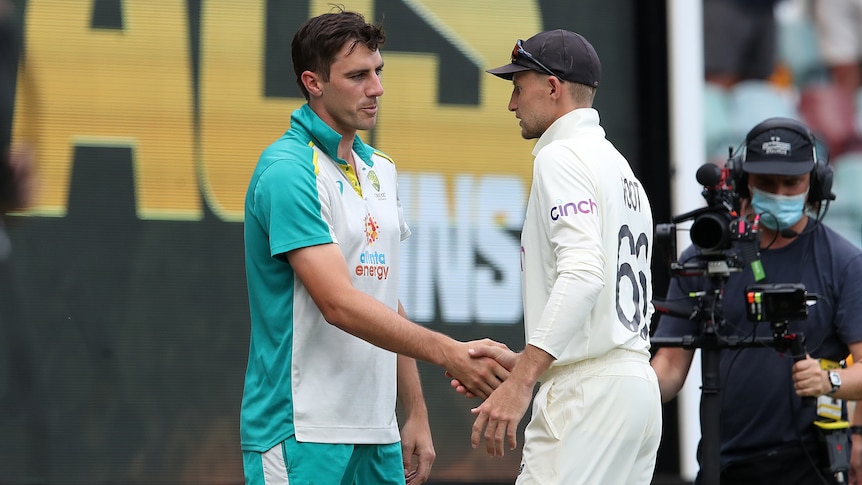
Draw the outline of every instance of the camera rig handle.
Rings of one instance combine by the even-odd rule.
[[[781,353],[787,353],[788,350],[795,363],[806,359],[807,353],[805,346],[805,337],[800,333],[787,333],[787,321],[782,322],[775,322],[772,324],[773,330],[774,348]],[[806,407],[814,406],[816,402],[816,398],[810,397],[802,397],[802,405]]]
[[[794,362],[798,362],[805,359],[807,353],[805,347],[805,337],[801,334],[789,334],[784,337],[790,340],[790,351]]]

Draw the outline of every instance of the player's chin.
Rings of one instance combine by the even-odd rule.
[[[365,117],[359,120],[357,129],[365,131],[372,129],[376,124],[376,115],[369,117]]]

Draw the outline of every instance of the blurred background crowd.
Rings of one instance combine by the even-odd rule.
[[[729,146],[736,150],[749,128],[767,117],[784,116],[802,120],[813,130],[818,139],[818,158],[827,158],[835,171],[835,193],[840,195],[831,205],[825,221],[858,246],[862,246],[862,191],[857,189],[862,181],[862,67],[862,0],[704,0],[704,58],[706,82],[704,104],[707,159],[721,164],[727,159]]]

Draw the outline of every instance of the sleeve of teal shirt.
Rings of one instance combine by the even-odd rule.
[[[293,160],[279,160],[271,164],[260,177],[255,195],[255,203],[259,219],[269,235],[271,256],[275,257],[295,249],[334,242],[331,223],[331,214],[328,194],[320,189],[314,163],[310,159],[301,161]]]

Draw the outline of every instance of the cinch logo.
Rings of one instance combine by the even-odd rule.
[[[576,215],[580,213],[587,214],[593,214],[597,212],[598,207],[596,202],[591,199],[577,202],[569,202],[564,204],[558,198],[556,207],[555,205],[550,211],[550,218],[555,221],[562,217],[572,215]]]

